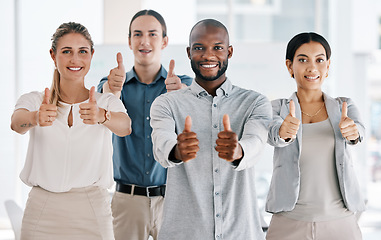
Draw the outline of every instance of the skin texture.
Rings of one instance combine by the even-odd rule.
[[[163,32],[161,24],[155,17],[148,15],[143,15],[136,18],[131,24],[131,37],[129,37],[129,46],[134,55],[134,69],[140,81],[144,83],[149,84],[153,82],[161,67],[161,51],[168,46],[168,36],[163,37]],[[111,69],[108,77],[108,81],[104,84],[103,91],[112,93],[118,97],[120,97],[124,82],[125,82],[126,74],[125,68],[123,62],[123,58],[121,53],[117,53],[116,59],[117,61],[117,67]],[[168,92],[182,88],[187,86],[182,84],[180,78],[174,73],[175,61],[171,60],[167,77],[165,81],[166,87]]]
[[[286,65],[290,74],[294,76],[297,86],[297,94],[302,111],[311,115],[302,114],[302,123],[311,123],[323,121],[328,118],[328,115],[326,109],[323,105],[324,104],[323,93],[321,87],[328,74],[330,64],[330,60],[327,58],[325,49],[320,43],[312,41],[301,45],[296,51],[293,61],[286,60]],[[295,138],[300,124],[300,120],[295,118],[294,103],[290,103],[290,114],[286,117],[279,130],[279,136],[283,139],[287,141]],[[359,137],[357,127],[353,120],[347,116],[347,103],[343,103],[341,120],[339,124],[342,135],[348,140],[355,140]],[[320,112],[315,117],[314,114],[318,112],[322,108]]]
[[[187,49],[188,56],[191,61],[193,71],[196,73],[195,81],[207,91],[211,96],[216,96],[216,91],[226,80],[225,72],[227,67],[228,59],[232,57],[233,48],[229,44],[229,40],[228,33],[222,28],[210,24],[200,23],[194,27],[190,37],[190,45]],[[219,133],[215,149],[218,153],[219,157],[230,162],[243,158],[243,153],[236,134],[231,129],[229,115],[224,115],[223,120],[224,130]],[[192,122],[190,116],[186,117],[184,130],[177,138],[177,144],[174,148],[175,159],[187,162],[195,158],[199,150],[197,134],[191,130]]]
[[[71,104],[83,102],[89,99],[88,103],[83,103],[79,105],[80,111],[80,117],[85,124],[96,124],[105,120],[105,109],[99,108],[96,102],[94,94],[96,88],[92,87],[89,91],[84,84],[84,78],[90,69],[91,61],[94,52],[91,48],[90,44],[84,36],[78,33],[67,33],[58,40],[56,53],[51,48],[50,53],[51,57],[60,75],[60,87],[61,97],[63,102]],[[31,112],[25,109],[17,109],[12,116],[11,128],[15,131],[22,134],[34,127],[38,125],[42,127],[50,127],[56,119],[57,113],[57,106],[49,103],[50,94],[50,90],[46,87],[43,100],[38,111]],[[131,125],[130,118],[124,113],[111,112],[111,121],[107,121],[104,125],[119,136],[124,136],[131,133]],[[68,124],[71,128],[73,121],[72,112],[69,113],[68,120]]]

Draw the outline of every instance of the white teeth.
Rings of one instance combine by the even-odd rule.
[[[217,66],[217,64],[213,65],[202,65],[202,67],[207,68],[212,68]]]
[[[306,76],[307,79],[312,79],[310,80],[316,79],[320,76],[310,77]]]
[[[71,68],[69,67],[70,70],[77,71],[81,69],[81,67],[75,68]]]

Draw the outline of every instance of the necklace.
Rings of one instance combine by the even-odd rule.
[[[302,111],[301,112],[301,113],[306,115],[307,116],[312,118],[313,117],[314,117],[319,114],[319,113],[323,108],[325,104],[324,101],[323,103],[319,110],[314,114],[313,115],[306,113]]]

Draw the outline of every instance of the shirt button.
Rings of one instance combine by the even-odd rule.
[[[217,107],[217,104],[213,104],[213,107]]]
[[[219,169],[215,169],[215,171],[214,169],[215,173],[219,173]]]
[[[147,157],[150,157],[150,154],[148,152]]]
[[[146,172],[147,176],[150,172],[148,171]]]
[[[216,235],[216,238],[219,239],[220,237],[220,235]]]
[[[217,125],[215,124],[212,126],[215,128],[217,128]]]
[[[219,196],[219,192],[215,192],[215,195],[218,196]]]
[[[149,120],[151,118],[147,117],[146,116],[146,120]]]
[[[147,103],[151,102],[149,101],[151,100],[146,100]]]
[[[147,139],[151,138],[150,137],[150,135],[147,135]]]
[[[220,216],[220,214],[216,214],[216,217],[219,218]]]

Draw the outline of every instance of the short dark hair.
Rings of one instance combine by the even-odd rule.
[[[153,10],[146,9],[138,12],[133,16],[130,22],[129,29],[129,37],[131,37],[131,26],[134,20],[139,17],[145,15],[152,16],[156,18],[158,20],[162,27],[162,36],[163,38],[167,36],[167,29],[165,21],[163,17],[157,12]]]
[[[196,23],[192,28],[190,32],[189,39],[189,45],[191,45],[191,36],[196,26],[201,25],[212,26],[224,29],[227,34],[229,40],[229,34],[227,29],[224,24],[223,24],[217,20],[213,19],[203,19]]]
[[[327,61],[329,58],[330,60],[331,53],[331,49],[329,44],[326,39],[322,36],[316,33],[312,32],[303,32],[305,33],[300,33],[294,36],[288,43],[286,51],[286,61],[287,59],[292,62],[294,58],[295,54],[295,53],[300,46],[306,43],[312,42],[316,42],[321,44],[324,48],[326,52]]]

